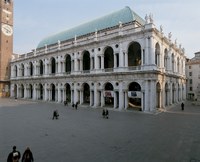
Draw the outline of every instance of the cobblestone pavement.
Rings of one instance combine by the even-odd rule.
[[[188,102],[185,105],[185,110],[181,112],[180,104],[170,108],[165,112],[152,114],[134,111],[122,112],[109,110],[110,118],[104,120],[101,116],[102,109],[95,109],[84,107],[78,107],[78,110],[74,110],[71,106],[66,107],[61,104],[29,101],[9,99],[0,99],[0,162],[6,162],[7,155],[11,150],[14,144],[22,154],[27,146],[31,148],[36,162],[195,162],[200,161],[200,107],[195,106]],[[52,120],[52,111],[57,109],[60,115],[59,120]]]

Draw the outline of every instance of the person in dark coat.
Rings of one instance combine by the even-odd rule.
[[[16,150],[16,146],[13,146],[13,151],[9,153],[7,160],[7,162],[19,162],[19,160],[21,156],[20,152]]]
[[[34,162],[33,154],[32,153],[29,147],[27,147],[23,154],[22,158],[22,162]]]
[[[102,114],[103,118],[105,118],[105,109],[103,109]]]
[[[184,110],[184,103],[181,103],[181,109]]]
[[[64,106],[68,106],[68,98],[66,98],[66,100],[64,102]]]
[[[58,119],[59,115],[57,110],[54,110],[53,115],[53,117],[52,119],[56,118],[54,119]]]
[[[76,111],[78,107],[78,102],[76,102],[75,107]]]
[[[105,116],[108,120],[109,116],[109,113],[107,109],[105,111]]]

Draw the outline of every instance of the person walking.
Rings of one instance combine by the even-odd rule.
[[[76,102],[75,107],[76,111],[78,107],[78,102]]]
[[[9,153],[7,160],[7,162],[19,162],[19,160],[21,156],[20,152],[16,150],[16,146],[13,146],[13,151]]]
[[[23,154],[22,158],[22,162],[34,162],[33,154],[32,153],[29,147],[27,147]]]
[[[183,112],[184,109],[184,103],[181,103],[181,108]]]
[[[58,119],[59,115],[57,110],[54,110],[53,113],[53,118],[52,118],[54,121],[54,117],[56,119]]]

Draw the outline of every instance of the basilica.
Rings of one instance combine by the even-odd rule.
[[[20,55],[11,60],[10,95],[14,98],[18,98],[60,103],[67,101],[71,104],[75,103],[92,108],[107,107],[118,110],[135,110],[151,112],[159,110],[163,110],[172,105],[181,102],[186,99],[185,52],[181,45],[177,45],[177,41],[172,41],[172,34],[170,33],[165,36],[161,25],[158,30],[154,23],[153,16],[150,14],[143,19],[131,9],[127,6],[119,10],[103,16],[70,29],[65,30],[49,36],[41,40],[36,48],[28,53]]]

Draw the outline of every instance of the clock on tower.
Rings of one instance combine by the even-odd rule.
[[[10,82],[9,83],[10,75],[10,68],[9,63],[11,59],[13,52],[13,0],[0,0],[0,30],[1,28],[0,37],[0,97],[4,97],[9,96]]]

